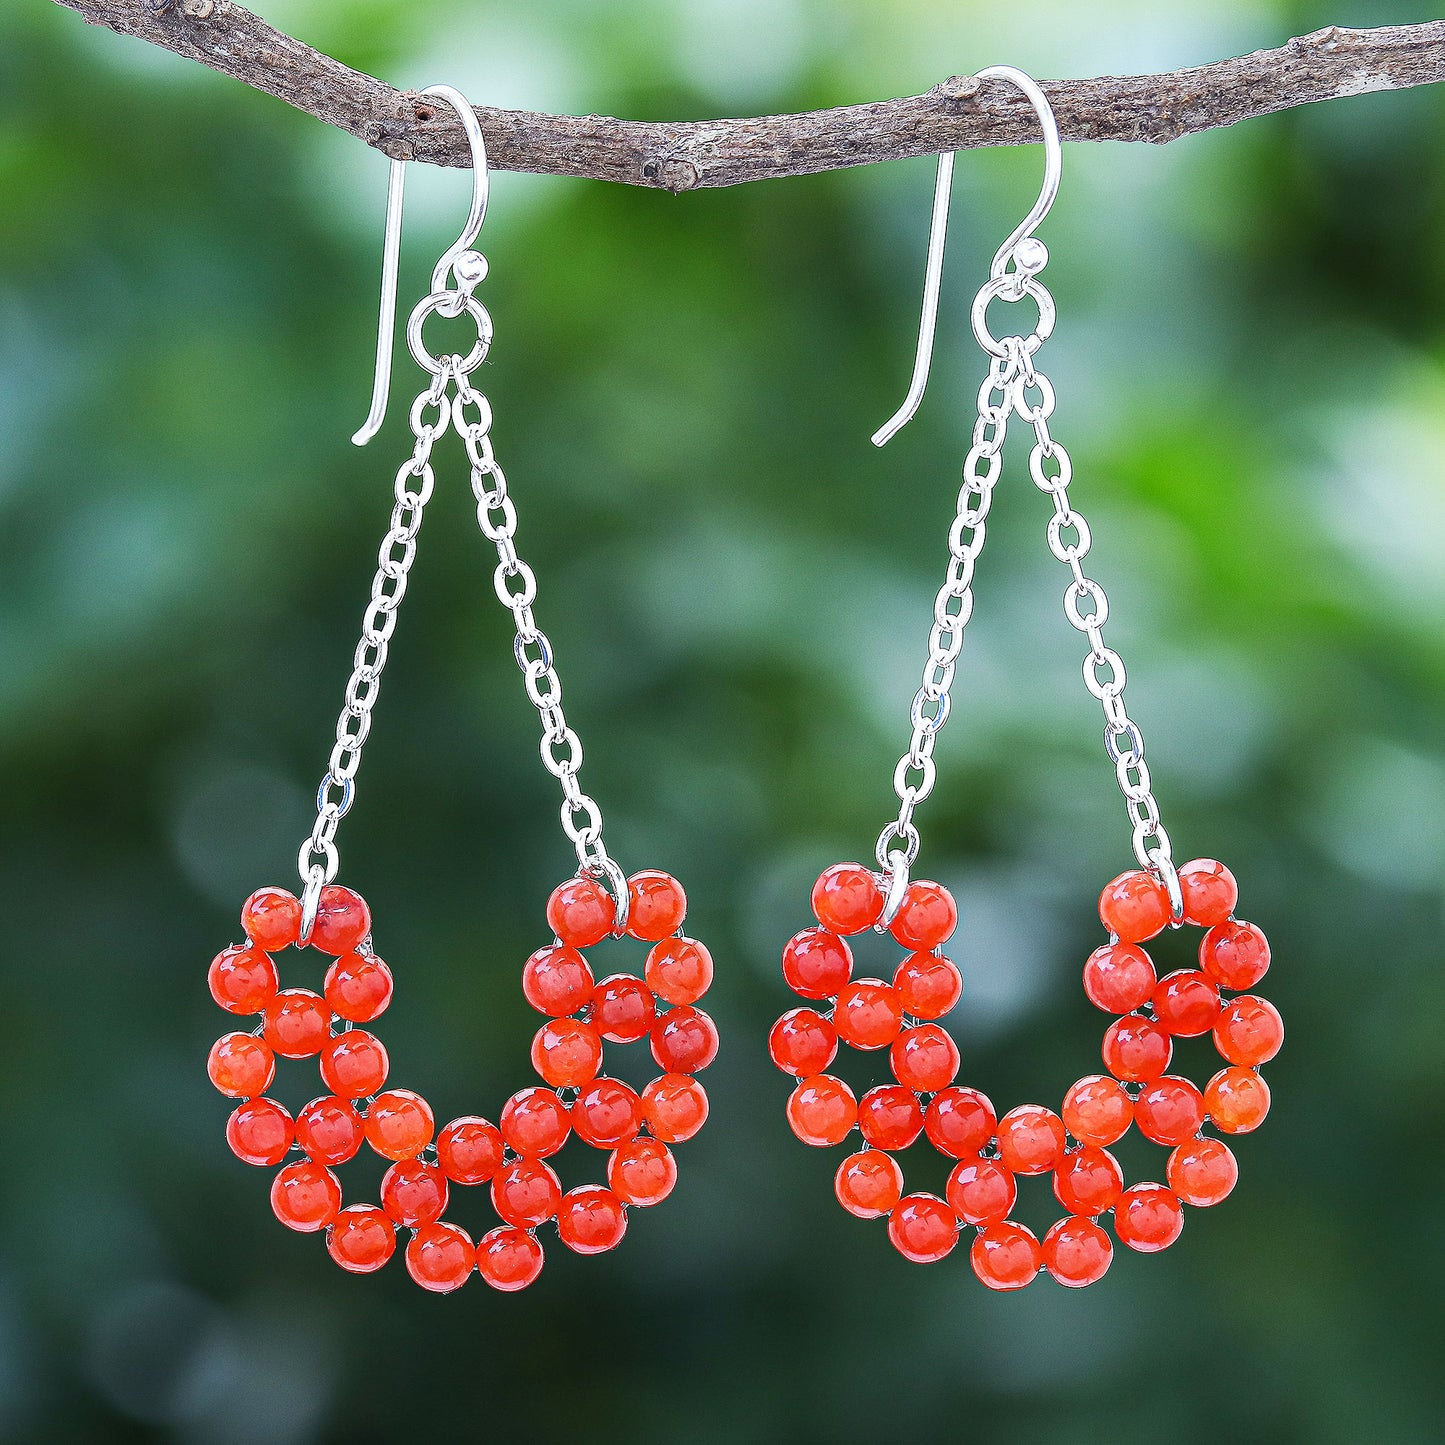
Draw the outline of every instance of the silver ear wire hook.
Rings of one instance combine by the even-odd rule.
[[[1020,69],[1001,65],[978,71],[976,80],[1001,79],[1015,84],[1032,103],[1041,128],[1045,153],[1045,173],[1039,196],[1030,212],[997,251],[991,269],[992,278],[999,281],[1007,275],[1010,259],[1025,278],[1039,272],[1047,261],[1047,249],[1031,232],[1044,220],[1057,195],[1061,172],[1061,142],[1051,106],[1037,83]],[[874,445],[881,448],[914,416],[924,394],[931,364],[955,156],[956,152],[944,152],[939,155],[924,285],[923,304],[914,368],[906,398],[899,409],[871,438]]]
[[[489,174],[485,144],[474,110],[461,93],[453,87],[438,84],[421,90],[418,95],[440,99],[452,106],[461,121],[471,149],[473,180],[472,199],[467,221],[457,241],[442,255],[432,275],[432,295],[445,292],[448,269],[452,269],[458,289],[435,307],[443,316],[457,316],[465,306],[472,290],[486,274],[486,260],[471,248],[484,221],[489,191]],[[364,446],[380,429],[387,409],[393,352],[405,175],[405,161],[391,160],[389,176],[377,349],[371,407],[365,424],[351,438],[355,445]]]

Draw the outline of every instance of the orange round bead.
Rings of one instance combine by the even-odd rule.
[[[394,1161],[416,1156],[431,1140],[434,1128],[434,1118],[431,1108],[421,1096],[409,1090],[395,1089],[378,1095],[369,1105],[364,1127],[367,1141],[377,1154]]]
[[[544,1262],[544,1253],[541,1245],[532,1235],[519,1228],[505,1226],[489,1231],[478,1243],[476,1253],[477,1268],[482,1280],[493,1288],[505,1292],[515,1292],[528,1286],[540,1275]]]
[[[234,1032],[223,1036],[213,1045],[208,1057],[207,1070],[212,1083],[222,1094],[236,1098],[248,1098],[264,1093],[274,1078],[275,1066],[273,1051],[265,1041],[244,1033]]]
[[[782,970],[785,981],[794,992],[805,998],[821,999],[835,996],[850,980],[852,968],[852,956],[847,944],[839,937],[822,928],[803,930],[790,940],[782,955]]]
[[[491,1196],[494,1210],[506,1223],[525,1228],[535,1227],[555,1215],[562,1196],[559,1179],[549,1166],[537,1159],[522,1158],[505,1165],[492,1179]]]
[[[545,946],[533,953],[524,964],[522,975],[522,990],[527,1002],[536,1010],[547,1015],[558,1017],[576,1013],[593,995],[594,981],[592,970],[580,952],[568,945],[558,944]]]
[[[953,1083],[960,1065],[959,1051],[951,1036],[937,1025],[925,1024],[904,1030],[890,1047],[890,1061],[894,1076],[900,1084],[921,1093],[936,1093]]]
[[[1209,1032],[1218,1017],[1222,1006],[1218,988],[1205,974],[1196,970],[1181,970],[1170,974],[1160,981],[1153,995],[1152,1005],[1155,1018],[1171,1035],[1178,1037],[1194,1037]]]
[[[1013,1173],[996,1159],[978,1157],[959,1161],[949,1173],[946,1189],[947,1201],[957,1216],[967,1224],[978,1226],[988,1225],[1005,1220],[1013,1209],[1017,1198],[1017,1186]]]
[[[991,1225],[976,1237],[970,1249],[970,1262],[976,1276],[987,1287],[996,1291],[1013,1291],[1026,1287],[1037,1275],[1043,1263],[1042,1248],[1036,1236],[1023,1226],[1010,1221]]]
[[[1229,869],[1216,860],[1198,859],[1187,863],[1177,871],[1183,900],[1185,921],[1208,928],[1227,922],[1238,900],[1237,883]]]
[[[608,1182],[614,1194],[626,1204],[642,1207],[653,1206],[665,1200],[673,1190],[677,1179],[677,1165],[674,1157],[665,1144],[655,1138],[638,1136],[621,1145],[612,1155],[608,1167]]]
[[[1156,973],[1149,955],[1137,945],[1126,943],[1112,943],[1096,949],[1084,963],[1083,982],[1086,995],[1095,1006],[1109,1013],[1125,1014],[1137,1009],[1149,1000],[1156,986]]]
[[[875,926],[880,920],[885,900],[876,876],[869,870],[855,863],[840,863],[829,868],[822,873],[812,888],[811,903],[815,916],[823,927],[841,935],[854,935]]]
[[[627,1218],[625,1206],[609,1189],[590,1185],[573,1189],[562,1197],[557,1214],[558,1235],[563,1244],[578,1254],[593,1255],[615,1248],[622,1240],[626,1232]]]
[[[341,1205],[342,1194],[339,1182],[329,1169],[308,1160],[284,1166],[277,1173],[270,1188],[270,1199],[273,1212],[282,1224],[296,1232],[311,1233],[325,1229],[336,1217]]]
[[[834,1188],[837,1199],[845,1210],[856,1217],[866,1219],[877,1218],[890,1213],[902,1197],[903,1177],[900,1167],[888,1154],[870,1149],[849,1156],[842,1161],[835,1175]]]
[[[684,1142],[694,1136],[706,1121],[709,1108],[707,1095],[702,1085],[688,1075],[671,1073],[653,1080],[645,1087],[640,1100],[643,1118],[648,1130],[655,1139],[670,1144]]]
[[[608,977],[598,984],[591,997],[591,1024],[602,1038],[613,1042],[632,1043],[646,1037],[656,1020],[656,1001],[652,990],[640,980],[630,975],[620,974]]]
[[[290,891],[277,887],[266,887],[257,890],[248,898],[241,911],[240,921],[245,934],[259,950],[273,952],[295,944],[299,937],[302,913],[300,902]]]
[[[821,1072],[831,1063],[837,1052],[837,1034],[831,1022],[812,1009],[798,1008],[783,1014],[770,1031],[768,1048],[773,1062],[783,1071],[801,1077]]]
[[[561,1149],[571,1129],[571,1116],[567,1107],[552,1090],[533,1087],[516,1092],[503,1106],[499,1120],[501,1135],[507,1146],[520,1156],[537,1159],[549,1157]]]
[[[1085,1145],[1066,1156],[1055,1169],[1053,1184],[1055,1196],[1067,1211],[1075,1215],[1096,1216],[1115,1206],[1124,1186],[1123,1173],[1116,1159],[1106,1149]]]
[[[295,1125],[295,1140],[314,1162],[329,1166],[339,1165],[355,1157],[363,1142],[364,1132],[362,1119],[347,1099],[335,1096],[322,1096],[308,1103],[297,1117]]]
[[[369,1274],[383,1267],[393,1255],[396,1243],[395,1225],[381,1210],[369,1205],[353,1205],[342,1209],[327,1230],[327,1250],[333,1260],[348,1273]]]
[[[434,1222],[422,1226],[407,1244],[405,1255],[406,1267],[412,1279],[425,1290],[437,1293],[449,1293],[465,1284],[476,1262],[476,1248],[467,1232],[456,1225]]]
[[[1174,1147],[1194,1136],[1203,1125],[1205,1111],[1202,1094],[1187,1078],[1165,1075],[1146,1086],[1135,1101],[1135,1117],[1140,1133],[1153,1142]]]
[[[1046,1173],[1055,1168],[1064,1155],[1067,1141],[1064,1124],[1057,1114],[1041,1106],[1026,1103],[1011,1110],[998,1122],[997,1143],[999,1158],[1006,1167],[1016,1174],[1033,1175]]]
[[[1166,1167],[1166,1177],[1170,1188],[1185,1203],[1198,1207],[1208,1207],[1219,1203],[1231,1193],[1238,1179],[1238,1167],[1234,1155],[1222,1141],[1207,1138],[1188,1141],[1173,1150]]]
[[[888,1047],[899,1034],[902,1024],[902,1008],[894,988],[876,979],[863,979],[847,985],[838,994],[833,1017],[834,1026],[840,1039],[856,1049],[870,1050]]]
[[[628,881],[629,901],[627,932],[631,937],[644,941],[657,942],[677,932],[684,920],[687,906],[685,892],[675,878],[659,870],[646,870],[633,875]]]
[[[941,885],[927,880],[909,883],[897,913],[889,927],[890,934],[904,947],[915,951],[928,952],[942,945],[954,932],[958,920],[957,909],[951,893]]]
[[[288,1111],[270,1098],[259,1097],[240,1104],[231,1115],[226,1125],[226,1137],[228,1145],[237,1158],[250,1165],[270,1167],[277,1165],[285,1158],[294,1140],[294,1123]]]
[[[644,971],[646,982],[658,997],[673,1005],[693,1004],[706,993],[713,982],[714,970],[712,958],[705,946],[691,938],[664,938],[651,949],[645,962]]]
[[[693,1073],[708,1067],[716,1057],[718,1049],[718,1032],[709,1015],[689,1006],[678,1006],[657,1019],[650,1031],[650,1046],[653,1057],[660,1068],[669,1073]]]
[[[1232,990],[1251,989],[1263,978],[1270,964],[1270,949],[1264,934],[1255,925],[1241,922],[1228,922],[1210,929],[1200,944],[1200,964],[1204,972],[1222,987]]]
[[[1166,1070],[1172,1057],[1172,1042],[1168,1034],[1157,1022],[1131,1014],[1116,1020],[1105,1033],[1102,1054],[1105,1065],[1116,1078],[1127,1081],[1138,1082],[1156,1078]]]
[[[940,1152],[950,1157],[962,1159],[978,1153],[990,1142],[996,1131],[998,1120],[994,1109],[987,1097],[975,1089],[963,1087],[951,1087],[937,1093],[930,1102],[925,1114],[925,1130],[929,1139]]]
[[[447,1180],[441,1169],[418,1159],[395,1162],[383,1176],[380,1193],[382,1206],[386,1213],[400,1225],[413,1228],[436,1221],[445,1211],[449,1196]]]
[[[1126,1133],[1134,1117],[1134,1101],[1120,1083],[1108,1076],[1094,1075],[1078,1080],[1070,1089],[1063,1100],[1062,1117],[1068,1132],[1083,1143],[1102,1146],[1114,1143]]]
[[[571,1120],[574,1133],[587,1144],[597,1148],[614,1149],[636,1135],[643,1121],[640,1100],[636,1092],[623,1082],[608,1076],[597,1079],[582,1089],[571,1108]]]
[[[1234,1134],[1251,1132],[1262,1123],[1270,1108],[1270,1091],[1264,1079],[1252,1069],[1234,1066],[1222,1070],[1211,1079],[1205,1091],[1205,1110],[1211,1122],[1224,1133]]]
[[[887,1229],[890,1241],[902,1256],[914,1263],[932,1263],[944,1258],[957,1243],[958,1221],[954,1213],[944,1201],[931,1194],[917,1193],[906,1196],[890,1211]]]
[[[353,1023],[372,1022],[385,1011],[391,1001],[394,985],[390,970],[382,960],[373,954],[348,952],[335,960],[328,968],[323,985],[326,1001],[333,1013]]]
[[[389,1069],[389,1060],[385,1048],[377,1038],[365,1030],[352,1029],[331,1038],[321,1052],[319,1064],[322,1079],[330,1090],[341,1097],[354,1099],[371,1096],[383,1088]]]
[[[264,1013],[264,1037],[274,1052],[283,1058],[298,1059],[317,1055],[330,1037],[330,1010],[319,996],[307,989],[287,989],[276,994],[266,1006]]]
[[[238,1015],[261,1013],[280,987],[275,964],[266,953],[254,949],[233,946],[221,952],[213,961],[208,972],[208,983],[212,997],[221,1008]]]
[[[1284,1027],[1278,1011],[1266,999],[1246,994],[1238,996],[1225,1006],[1213,1028],[1213,1036],[1216,1049],[1227,1062],[1242,1066],[1255,1067],[1274,1058],[1281,1048],[1284,1037]]]
[[[905,1014],[923,1020],[933,1020],[945,1016],[959,1001],[963,986],[959,970],[949,959],[937,954],[915,952],[904,959],[895,972],[893,984]]]
[[[490,1180],[502,1163],[504,1146],[500,1130],[491,1122],[476,1116],[463,1116],[449,1123],[436,1138],[437,1162],[450,1181],[465,1185],[479,1185]]]
[[[1125,1189],[1115,1207],[1115,1232],[1121,1243],[1138,1252],[1151,1253],[1163,1250],[1177,1240],[1183,1228],[1183,1210],[1178,1197],[1169,1190],[1155,1183],[1140,1183]]]
[[[1041,1246],[1044,1266],[1059,1284],[1072,1288],[1083,1287],[1098,1281],[1107,1272],[1113,1256],[1113,1246],[1106,1232],[1092,1220],[1080,1217],[1071,1217],[1056,1222],[1045,1235]]]
[[[576,948],[584,948],[596,944],[613,932],[616,913],[615,902],[602,884],[589,877],[575,877],[565,881],[552,892],[546,908],[547,921],[560,943]]]
[[[918,1138],[923,1126],[922,1110],[912,1090],[900,1085],[883,1085],[867,1090],[858,1102],[858,1125],[865,1139],[874,1148],[893,1151],[907,1148]]]
[[[531,1061],[536,1072],[552,1087],[578,1087],[597,1076],[602,1057],[602,1041],[590,1024],[568,1018],[549,1020],[538,1029],[531,1046]]]
[[[354,951],[371,932],[371,916],[368,906],[360,896],[348,888],[333,883],[321,887],[317,911],[308,944],[324,953],[339,956]]]
[[[827,1147],[840,1143],[857,1123],[858,1109],[856,1097],[846,1083],[831,1075],[819,1074],[801,1080],[790,1095],[786,1108],[789,1125],[796,1136],[804,1143],[818,1147]]]
[[[1105,927],[1120,940],[1127,943],[1140,943],[1158,935],[1171,920],[1172,915],[1168,895],[1162,882],[1150,873],[1142,870],[1132,870],[1118,876],[1107,885],[1100,896],[1099,915]]]

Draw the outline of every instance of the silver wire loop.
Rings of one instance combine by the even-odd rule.
[[[617,863],[602,850],[600,857],[581,865],[578,876],[591,878],[604,883],[615,904],[613,935],[620,938],[626,933],[630,909],[630,892],[625,874]]]
[[[1184,904],[1179,876],[1166,847],[1156,847],[1149,850],[1148,857],[1153,870],[1164,885],[1171,905],[1171,928],[1179,928],[1184,921]]]
[[[302,912],[298,942],[299,946],[305,946],[309,943],[319,908],[320,893],[326,878],[325,869],[318,863],[305,875],[306,881],[301,900]]]
[[[885,866],[884,878],[887,884],[884,907],[880,918],[879,929],[887,929],[895,919],[900,909],[909,884],[912,857],[904,851],[894,850],[888,854],[888,860]]]

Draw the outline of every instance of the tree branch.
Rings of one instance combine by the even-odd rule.
[[[793,115],[683,123],[653,123],[476,107],[492,165],[499,169],[587,177],[681,192],[979,146],[1036,142],[1038,129],[1028,102],[1007,84],[954,77],[922,95]],[[1329,27],[1275,49],[1164,74],[1043,82],[1065,140],[1161,142],[1295,106],[1372,91],[1445,81],[1445,20],[1364,30]],[[90,22],[148,41],[242,81],[363,140],[391,157],[454,166],[470,164],[463,132],[450,111],[388,86],[284,34],[230,0],[56,0]]]

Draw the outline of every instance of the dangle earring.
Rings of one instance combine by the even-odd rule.
[[[388,1263],[404,1230],[406,1268],[421,1287],[440,1293],[458,1288],[476,1268],[488,1285],[509,1292],[531,1284],[544,1264],[537,1228],[552,1219],[563,1244],[579,1254],[600,1253],[622,1242],[629,1207],[658,1204],[673,1190],[677,1166],[669,1146],[694,1136],[708,1116],[707,1094],[693,1076],[716,1056],[717,1030],[696,1004],[712,982],[708,949],[682,932],[687,899],[675,879],[655,870],[626,877],[603,845],[601,810],[578,784],[583,748],[564,715],[551,645],[534,621],[535,576],[514,548],[515,508],[490,440],[491,405],[468,381],[489,350],[493,324],[473,292],[488,268],[472,245],[483,222],[489,186],[485,148],[473,109],[456,90],[440,86],[420,92],[454,107],[472,145],[473,197],[466,229],[435,267],[431,291],[412,311],[406,332],[411,355],[433,378],[410,407],[415,452],[397,471],[393,509],[311,834],[299,850],[300,897],[276,886],[257,890],[241,909],[246,942],[226,948],[209,967],[215,1001],[231,1014],[260,1016],[253,1030],[225,1034],[209,1052],[208,1075],[222,1093],[239,1101],[226,1126],[227,1143],[244,1163],[278,1168],[269,1195],[280,1222],[302,1233],[324,1232],[330,1257],[349,1273],[370,1273]],[[562,825],[580,860],[578,872],[552,892],[545,911],[553,939],[527,959],[521,974],[524,996],[547,1020],[535,1034],[530,1060],[546,1087],[524,1087],[505,1102],[495,1123],[469,1115],[436,1130],[433,1112],[421,1094],[389,1085],[387,1049],[370,1028],[393,996],[392,972],[373,949],[370,910],[359,895],[338,883],[337,827],[352,806],[356,775],[427,503],[433,491],[432,448],[451,426],[465,444],[481,530],[496,548],[495,590],[516,621],[515,656],[542,722],[542,761],[563,787]],[[403,162],[391,163],[376,378],[370,417],[352,440],[363,445],[381,425],[388,393],[404,179]],[[278,1059],[317,1059],[325,1091],[294,1117],[267,1095]],[[548,1161],[572,1135],[607,1154],[607,1187],[584,1184],[565,1193]],[[660,1075],[641,1092],[600,1073],[604,1042],[635,1043],[647,1038]],[[343,1204],[337,1169],[366,1145],[390,1165],[380,1183],[380,1205]],[[501,1223],[474,1243],[461,1226],[443,1221],[452,1187],[485,1185]],[[582,951],[610,936],[649,944],[640,977],[625,972],[597,981]],[[468,355],[432,356],[422,338],[424,323],[432,313],[473,320],[477,338]],[[274,954],[289,949],[326,965],[321,991],[280,986]]]
[[[1109,1269],[1114,1248],[1099,1219],[1112,1213],[1114,1237],[1136,1252],[1158,1252],[1180,1237],[1186,1204],[1202,1207],[1221,1202],[1237,1181],[1236,1159],[1222,1138],[1258,1128],[1269,1108],[1269,1091],[1258,1070],[1281,1048],[1283,1027],[1275,1007],[1251,991],[1267,970],[1271,953],[1260,929],[1235,917],[1236,883],[1222,863],[1199,859],[1176,869],[1151,786],[1141,732],[1124,707],[1124,664],[1102,638],[1108,606],[1102,587],[1082,571],[1091,532],[1070,501],[1071,459],[1049,431],[1055,391],[1034,360],[1055,325],[1054,301],[1039,279],[1049,254],[1035,234],[1058,191],[1060,140],[1048,100],[1027,74],[999,65],[977,75],[1015,84],[1034,106],[1043,133],[1046,180],[1032,212],[1000,248],[971,309],[973,332],[990,359],[949,542],[948,575],[936,598],[927,665],[912,707],[913,737],[893,776],[901,810],[876,843],[878,873],[851,862],[828,868],[810,898],[817,923],[794,936],[781,957],[784,981],[810,1005],[783,1014],[769,1035],[771,1058],[797,1081],[785,1112],[795,1136],[810,1146],[838,1146],[858,1127],[864,1147],[841,1161],[834,1190],[844,1209],[861,1218],[886,1218],[888,1237],[907,1260],[931,1263],[951,1253],[963,1225],[976,1227],[969,1258],[979,1280],[996,1291],[1023,1288],[1044,1268],[1066,1287],[1094,1283]],[[1089,640],[1083,679],[1105,714],[1104,743],[1127,803],[1137,864],[1103,889],[1098,912],[1110,939],[1085,961],[1082,980],[1089,1001],[1117,1017],[1105,1031],[1102,1054],[1108,1073],[1081,1078],[1065,1094],[1060,1112],[1025,1103],[999,1116],[981,1091],[957,1084],[960,1051],[939,1023],[961,998],[962,975],[942,950],[958,922],[954,898],[938,883],[909,880],[921,843],[913,812],[935,786],[934,742],[949,714],[951,686],[973,600],[972,583],[1011,414],[1033,429],[1030,475],[1053,500],[1048,546],[1073,574],[1063,598],[1067,620]],[[872,439],[881,447],[914,414],[924,392],[932,348],[954,155],[939,157],[917,358],[905,404]],[[906,1193],[895,1154],[922,1136],[953,1164],[944,1194]],[[1013,1218],[1019,1175],[1049,1175],[1065,1215],[1040,1239]],[[1109,1148],[1131,1128],[1166,1148],[1165,1181],[1129,1185]],[[893,1080],[857,1096],[830,1071],[840,1041],[855,1050],[887,1050]],[[848,935],[887,931],[905,952],[891,981],[854,978]],[[1204,930],[1197,966],[1158,977],[1143,943],[1186,922]],[[1176,1039],[1210,1034],[1224,1065],[1203,1088],[1168,1071]],[[1038,309],[1034,330],[995,339],[986,320],[991,302],[1014,304],[1028,296]]]

